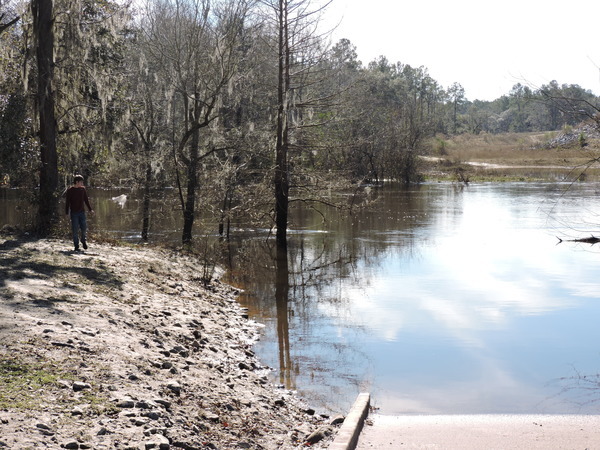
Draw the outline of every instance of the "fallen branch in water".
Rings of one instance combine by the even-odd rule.
[[[577,242],[588,243],[592,245],[596,243],[600,242],[600,238],[599,238],[592,235],[590,236],[591,237],[568,240],[564,240],[570,242]],[[558,237],[557,238],[559,241],[559,243],[563,242],[563,239],[562,239]]]

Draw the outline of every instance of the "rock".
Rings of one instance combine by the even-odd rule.
[[[306,442],[312,445],[322,440],[333,433],[333,429],[331,427],[327,426],[323,426],[311,434],[307,437]]]
[[[58,347],[66,347],[70,348],[75,349],[75,346],[68,342],[67,343],[56,341],[52,341],[51,344]]]
[[[213,413],[207,412],[205,412],[203,416],[206,420],[208,420],[212,422],[219,422],[220,418],[219,415]]]
[[[164,407],[164,408],[168,410],[171,406],[171,402],[167,400],[162,399],[158,398],[160,399],[155,399],[152,401]]]
[[[138,402],[135,404],[135,407],[142,409],[149,409],[156,408],[158,405],[158,403],[153,401],[147,401],[143,400]]]
[[[88,336],[92,336],[92,337],[97,335],[98,333],[98,331],[87,329],[80,329],[79,331],[80,333]]]
[[[80,447],[78,442],[76,441],[69,441],[63,444],[60,446],[66,449],[79,449]]]
[[[158,420],[161,416],[161,414],[159,412],[155,411],[145,411],[147,412],[143,412],[141,416],[146,417],[152,420]]]
[[[91,385],[87,383],[78,381],[79,382],[74,382],[72,387],[75,392],[78,392],[87,389],[91,389]]]
[[[120,408],[133,408],[135,407],[135,403],[133,400],[129,399],[124,399],[117,402],[116,406]]]
[[[345,417],[340,415],[339,415],[335,417],[334,417],[330,423],[332,425],[337,425],[341,424],[345,421]]]
[[[158,428],[152,427],[154,428],[149,428],[143,431],[145,436],[150,436],[156,434],[164,434],[164,430],[162,433]]]
[[[139,427],[142,426],[146,425],[149,421],[148,419],[142,418],[135,418],[135,417],[131,419],[131,421],[134,425]]]
[[[170,443],[168,439],[164,436],[160,434],[156,434],[152,436],[151,440],[145,442],[145,449],[153,449],[166,450],[170,449]]]
[[[177,395],[180,395],[181,391],[181,386],[178,382],[174,381],[167,383],[167,388]]]
[[[279,399],[275,400],[274,404],[279,407],[284,407],[286,404],[284,400],[282,399]]]
[[[76,416],[83,416],[84,414],[84,412],[82,408],[78,407],[74,407],[71,411],[71,415]]]

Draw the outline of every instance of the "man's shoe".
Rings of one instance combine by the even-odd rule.
[[[79,247],[75,247],[74,252],[80,252],[81,251]]]
[[[88,247],[86,241],[82,241],[82,243],[83,249],[87,249]]]

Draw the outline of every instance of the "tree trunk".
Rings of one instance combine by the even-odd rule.
[[[289,82],[289,49],[287,15],[287,0],[279,0],[279,31],[278,54],[279,59],[278,70],[278,104],[276,150],[276,155],[274,179],[275,201],[276,243],[278,248],[287,249],[287,234],[289,199],[289,176],[288,159],[289,139],[288,108]]]
[[[222,238],[226,232],[226,239],[229,239],[230,235],[230,216],[232,200],[233,195],[231,191],[231,188],[227,188],[224,196],[221,213],[219,225],[219,234]]]
[[[145,146],[145,160],[146,170],[144,183],[143,204],[143,212],[142,235],[142,240],[146,243],[148,240],[149,229],[150,219],[150,210],[151,190],[152,176],[151,158],[150,156],[151,154],[148,142]]]
[[[196,191],[198,187],[198,176],[199,150],[199,129],[196,129],[193,133],[190,145],[190,152],[189,163],[187,167],[188,171],[187,176],[187,188],[185,205],[183,213],[184,219],[182,238],[183,244],[191,243],[192,239],[192,230],[195,217],[195,201]]]
[[[38,71],[37,98],[36,98],[39,117],[39,132],[41,164],[39,178],[40,191],[39,196],[37,229],[40,234],[47,236],[58,221],[58,163],[56,141],[55,101],[53,88],[54,70],[53,52],[54,48],[53,19],[53,7],[52,0],[32,0],[31,7],[33,15],[37,45],[36,52]]]

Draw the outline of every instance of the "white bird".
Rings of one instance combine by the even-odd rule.
[[[124,206],[127,200],[127,195],[125,194],[120,195],[115,197],[112,197],[112,200],[116,202],[121,208],[124,208]]]

